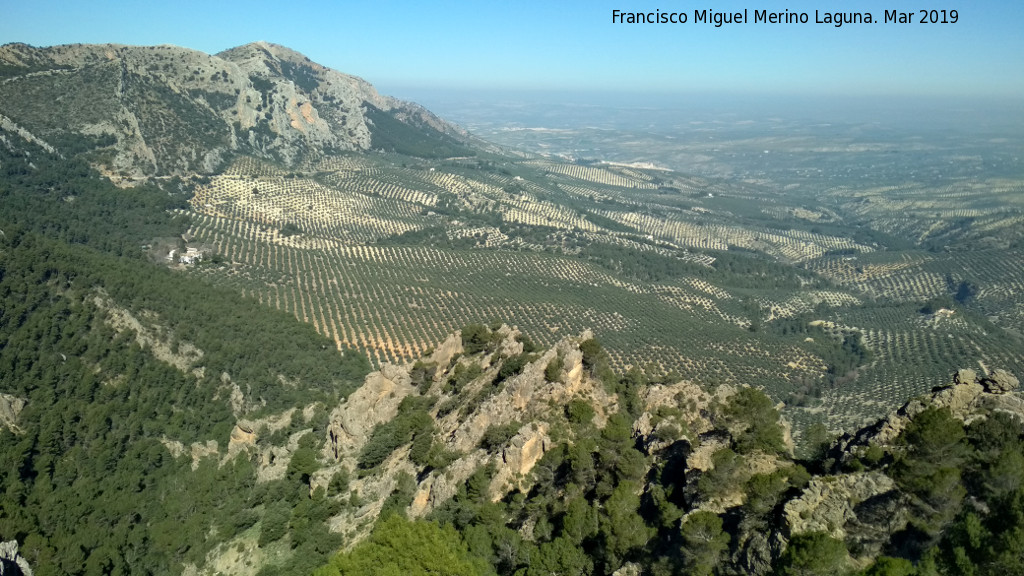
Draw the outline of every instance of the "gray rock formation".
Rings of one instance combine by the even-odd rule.
[[[240,422],[235,425],[230,434],[228,446],[228,453],[231,455],[256,445],[257,436],[251,425]]]
[[[12,395],[0,393],[0,424],[15,432],[20,430],[17,425],[18,416],[26,404],[25,400]]]
[[[913,399],[875,424],[853,433],[840,436],[829,450],[829,455],[838,465],[855,458],[870,445],[887,446],[895,442],[912,418],[929,407],[949,409],[953,417],[968,423],[995,410],[1000,410],[1012,413],[1024,421],[1024,401],[1014,391],[1020,386],[1017,378],[1005,370],[995,369],[989,377],[979,377],[974,370],[962,369],[954,374],[951,385],[934,389],[931,394]]]
[[[595,411],[594,424],[603,427],[609,415],[619,410],[617,396],[607,393],[601,383],[590,378],[584,368],[578,343],[591,335],[565,338],[501,384],[497,392],[488,392],[483,400],[474,401],[475,396],[491,388],[505,357],[523,352],[518,330],[504,326],[497,331],[502,337],[492,353],[462,358],[454,364],[450,360],[463,350],[459,334],[450,335],[426,360],[439,366],[428,393],[442,396],[433,409],[434,415],[444,402],[464,402],[434,421],[438,429],[433,441],[457,456],[449,465],[418,478],[408,510],[409,517],[421,517],[453,497],[481,466],[492,465],[494,470],[488,489],[489,497],[496,501],[515,489],[528,490],[532,470],[552,445],[550,422],[565,421],[563,406],[575,399],[586,400]],[[375,425],[393,419],[403,398],[421,393],[411,382],[409,368],[387,365],[367,377],[363,385],[332,412],[323,457],[331,464],[314,475],[313,486],[325,486],[331,475],[343,467],[354,473],[357,456]],[[352,480],[350,486],[365,504],[357,511],[346,511],[331,520],[332,529],[363,536],[368,524],[360,520],[376,513],[397,484],[397,474],[421,475],[422,470],[410,462],[408,446],[398,449],[372,473]],[[444,384],[459,363],[475,363],[484,367],[482,375],[465,385],[462,395],[444,391]],[[515,435],[490,453],[479,446],[484,433],[493,426],[504,426],[514,422],[521,423]],[[560,382],[546,381],[545,368],[558,354],[563,358],[564,372]]]
[[[756,531],[747,534],[745,540],[732,557],[732,562],[735,567],[741,570],[743,574],[759,576],[770,573],[773,557],[777,556],[770,543],[768,534],[760,531]]]
[[[402,367],[386,364],[380,370],[367,376],[362,386],[348,397],[345,401],[332,412],[328,429],[328,440],[324,449],[326,457],[335,460],[356,456],[363,446],[376,425],[389,421],[395,417],[402,399],[416,391],[408,371]]]
[[[456,333],[448,336],[434,351],[427,360],[429,362],[442,367],[448,366],[455,355],[463,352],[462,340],[460,334]]]
[[[13,540],[0,543],[0,576],[33,576],[33,572],[29,564],[25,558],[21,557],[18,551],[19,546],[17,540]]]
[[[875,557],[892,535],[905,527],[908,519],[902,498],[893,480],[881,472],[872,471],[814,478],[798,497],[786,503],[784,509],[785,526],[790,536],[810,532],[825,532],[834,538],[846,541],[851,548],[866,556]]]
[[[618,398],[606,392],[601,384],[586,377],[578,344],[588,336],[584,335],[579,338],[566,338],[523,368],[522,372],[508,379],[501,391],[488,397],[471,414],[462,416],[454,411],[439,421],[450,448],[459,451],[467,451],[475,448],[488,428],[507,424],[514,421],[524,422],[545,419],[575,398],[585,399],[595,410],[594,423],[603,428],[608,415],[618,410]],[[544,375],[545,368],[558,355],[562,355],[565,377],[559,382],[548,382]],[[496,365],[469,387],[488,385],[494,378],[498,369]],[[507,332],[499,350],[510,349],[518,331]],[[492,359],[484,358],[485,363],[490,363]]]
[[[989,377],[981,380],[981,383],[984,387],[986,392],[993,394],[1005,394],[1015,391],[1019,386],[1019,382],[1017,378],[1008,372],[1002,369],[995,369]]]
[[[683,437],[692,441],[712,428],[710,420],[704,415],[713,402],[723,399],[732,393],[732,388],[725,386],[719,387],[712,395],[693,382],[682,381],[671,385],[652,385],[640,391],[640,397],[644,407],[644,411],[633,424],[633,436],[641,441],[649,453],[657,452],[669,446],[672,442],[657,433],[673,427],[681,432]]]
[[[489,491],[492,501],[497,501],[515,487],[522,490],[526,487],[525,480],[536,464],[550,447],[551,441],[547,433],[549,427],[546,422],[535,422],[524,425],[502,450],[500,464],[489,487]]]

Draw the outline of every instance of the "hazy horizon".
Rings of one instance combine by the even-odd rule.
[[[692,126],[707,124],[778,124],[784,122],[875,125],[888,129],[951,130],[1015,135],[1024,129],[1024,100],[998,97],[901,96],[843,97],[807,95],[740,93],[581,91],[430,89],[386,84],[377,88],[382,93],[419,104],[446,119],[468,128],[482,122],[492,126],[499,123],[518,128],[568,128],[647,129],[657,132],[673,132],[680,123]]]

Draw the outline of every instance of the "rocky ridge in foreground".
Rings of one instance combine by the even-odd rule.
[[[754,388],[721,386],[710,391],[693,382],[628,382],[603,371],[600,349],[589,333],[565,338],[549,350],[535,350],[516,329],[505,327],[452,335],[421,361],[402,366],[386,365],[331,411],[315,469],[308,477],[311,498],[335,503],[328,526],[344,537],[344,549],[356,551],[380,518],[395,514],[453,525],[465,536],[477,529],[504,540],[491,559],[499,573],[526,558],[545,558],[570,538],[585,554],[577,567],[591,573],[659,573],[666,568],[688,573],[709,561],[719,574],[766,574],[799,564],[801,558],[833,551],[833,569],[840,574],[870,567],[881,557],[920,561],[930,553],[941,562],[947,536],[968,510],[987,522],[994,504],[1007,495],[985,486],[985,466],[964,455],[1008,433],[1020,443],[1024,408],[1015,377],[1000,370],[984,376],[962,369],[951,384],[912,401],[874,425],[839,438],[815,460],[796,459],[788,426],[769,399]],[[288,446],[273,448],[273,479],[293,470],[305,431],[290,435]],[[207,566],[228,573],[248,574],[242,565],[218,562],[216,551]],[[951,465],[960,466],[940,500],[930,490],[949,476]],[[267,450],[256,439],[235,449],[260,452],[267,463]],[[936,444],[953,456],[930,469]],[[258,423],[248,422],[238,436],[265,433]],[[546,564],[568,570],[568,557]],[[590,514],[589,529],[571,524]],[[229,541],[220,548],[221,555],[237,548]],[[618,522],[633,536],[615,531]]]

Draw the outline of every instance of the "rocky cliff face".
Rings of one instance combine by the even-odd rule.
[[[856,561],[863,565],[885,552],[895,535],[908,528],[913,518],[912,495],[902,491],[884,463],[873,470],[849,471],[863,466],[862,461],[876,459],[897,457],[907,449],[901,442],[901,434],[913,423],[915,418],[930,408],[948,410],[951,416],[967,425],[988,418],[997,411],[1009,414],[1019,423],[1024,423],[1024,400],[1018,392],[1019,382],[1012,374],[998,369],[984,377],[972,370],[964,369],[954,374],[951,384],[935,388],[930,394],[912,400],[873,425],[842,436],[833,444],[826,456],[826,473],[812,479],[802,492],[784,504],[780,537],[785,538],[813,532],[823,532],[846,543]]]
[[[325,457],[337,461],[354,461],[376,426],[391,421],[397,415],[399,406],[405,397],[416,392],[416,388],[411,385],[411,378],[407,370],[398,366],[386,364],[380,370],[369,375],[363,385],[332,412],[328,433],[328,441],[324,446]]]
[[[344,468],[353,477],[359,476],[356,460],[376,426],[395,418],[404,397],[437,397],[429,413],[436,423],[432,442],[452,455],[452,461],[441,470],[430,471],[411,462],[408,447],[397,450],[372,474],[354,480],[350,485],[365,505],[333,519],[332,528],[342,531],[358,530],[362,519],[375,516],[397,486],[396,476],[405,473],[417,478],[408,515],[420,518],[455,495],[471,476],[483,466],[493,466],[488,488],[491,500],[498,500],[514,489],[527,490],[532,469],[552,445],[551,424],[565,421],[564,406],[574,399],[583,400],[595,410],[594,424],[602,427],[608,415],[618,410],[618,399],[585,373],[578,343],[590,335],[565,338],[554,347],[537,355],[516,374],[496,384],[503,361],[522,352],[519,331],[504,326],[498,332],[501,340],[490,353],[464,358],[460,337],[452,334],[426,361],[437,368],[432,377],[418,387],[412,384],[411,366],[386,365],[366,378],[364,384],[333,411],[323,455],[332,464],[316,473],[311,487],[325,486],[334,474]],[[456,393],[448,383],[459,369],[472,364],[483,367],[480,374]],[[482,438],[491,429],[516,426],[499,446],[481,447]],[[564,359],[559,381],[552,382],[545,379],[545,369],[556,356]]]
[[[868,471],[813,478],[800,495],[785,504],[784,511],[785,524],[790,535],[817,532],[824,532],[837,539],[846,541],[862,555],[872,557],[877,556],[893,534],[906,527],[908,518],[906,502],[891,478],[878,471]]]
[[[487,494],[495,502],[513,491],[528,493],[535,480],[534,469],[548,451],[560,443],[573,441],[566,407],[575,402],[585,404],[593,413],[590,421],[598,430],[607,425],[610,416],[620,411],[620,399],[587,371],[579,344],[592,336],[588,333],[565,338],[549,350],[535,353],[519,372],[502,381],[499,375],[504,364],[524,351],[517,331],[506,326],[497,331],[491,353],[465,355],[458,335],[451,335],[424,364],[436,368],[430,377],[416,384],[412,374],[418,367],[386,365],[367,377],[362,387],[333,410],[322,456],[329,464],[311,478],[311,489],[327,488],[331,478],[341,471],[354,480],[348,485],[362,506],[348,509],[332,519],[332,529],[358,537],[400,486],[402,474],[415,479],[406,513],[413,518],[423,517],[455,497],[479,470],[489,468]],[[711,392],[690,381],[649,386],[640,391],[641,413],[632,423],[632,438],[656,460],[678,460],[691,490],[693,508],[721,513],[744,503],[742,487],[701,501],[695,487],[701,477],[714,468],[713,455],[731,443],[725,422],[716,422],[716,416],[738,390],[724,385]],[[373,471],[359,468],[360,455],[377,428],[398,417],[403,400],[411,398],[431,399],[430,416],[435,425],[431,443],[452,455],[441,470],[415,463],[408,444],[397,449]],[[748,453],[741,475],[767,474],[793,464],[770,453]],[[472,365],[479,369],[479,375],[459,387],[451,384]],[[488,444],[493,430],[508,427],[506,438],[497,445]],[[555,377],[547,368],[560,358],[562,368]],[[782,451],[792,453],[791,443]]]
[[[25,405],[25,400],[12,395],[0,393],[0,424],[15,432],[19,431],[17,424],[18,417]]]
[[[1024,421],[1024,399],[1014,392],[1019,388],[1019,381],[1015,376],[1002,369],[993,370],[990,375],[980,376],[974,370],[962,369],[955,374],[950,385],[935,388],[930,395],[913,399],[875,424],[840,437],[832,447],[829,455],[839,466],[861,456],[869,446],[890,447],[914,417],[930,407],[939,408],[948,408],[954,418],[968,424],[995,411],[1009,412]]]
[[[366,536],[385,509],[404,511],[409,518],[423,518],[435,511],[443,515],[472,488],[477,498],[503,507],[550,485],[573,445],[594,440],[580,431],[626,430],[626,451],[638,450],[647,468],[633,494],[648,506],[677,511],[676,520],[662,526],[673,546],[671,554],[679,554],[678,534],[692,517],[710,514],[723,520],[729,540],[717,561],[721,573],[767,574],[784,563],[787,549],[802,536],[823,535],[842,543],[847,551],[839,563],[850,569],[864,569],[882,554],[893,554],[893,545],[914,528],[915,496],[892,470],[906,447],[902,434],[928,408],[948,409],[953,418],[969,424],[1003,411],[1024,423],[1024,405],[1015,376],[998,370],[984,377],[965,369],[956,374],[952,383],[911,401],[876,424],[838,439],[822,461],[795,462],[787,426],[766,398],[752,410],[750,388],[721,386],[711,390],[690,382],[662,383],[640,387],[632,400],[608,392],[585,362],[580,346],[591,334],[565,338],[549,350],[525,354],[519,332],[506,326],[492,332],[486,350],[468,354],[458,333],[451,336],[426,359],[403,366],[385,365],[331,411],[317,471],[309,478],[311,495],[320,490],[343,504],[327,524],[351,546]],[[275,424],[240,421],[231,434],[228,453],[245,450],[259,457],[261,481],[282,477],[308,428],[291,434],[284,446],[254,446],[255,436],[292,420],[288,412]],[[516,524],[506,519],[523,540],[544,546],[537,517]],[[367,465],[367,453],[383,430],[396,435],[386,455]],[[782,439],[767,446],[742,442],[751,429],[772,430]],[[570,418],[570,406],[585,407],[586,423]],[[621,402],[629,402],[633,413],[623,428]],[[553,498],[571,497],[571,482]],[[514,371],[506,368],[515,358],[525,359]],[[420,444],[420,434],[429,438],[429,453]],[[342,488],[333,487],[338,477],[346,478]],[[420,424],[393,425],[402,419]],[[410,419],[410,405],[420,418]],[[419,431],[406,436],[410,425]]]
[[[66,154],[88,153],[90,160],[115,181],[129,183],[155,176],[213,173],[235,154],[255,155],[293,167],[328,153],[371,150],[377,125],[367,114],[373,110],[423,136],[464,138],[464,133],[419,106],[381,95],[366,81],[326,68],[287,48],[259,41],[214,55],[172,46],[74,45],[38,48],[22,44],[0,45],[0,125],[42,145]]]
[[[28,562],[18,553],[18,541],[8,541],[0,543],[0,576],[33,576],[33,572]]]
[[[915,423],[915,418],[930,409],[947,410],[952,417],[967,426],[1002,412],[1024,427],[1024,400],[1018,392],[1018,378],[1001,369],[984,376],[970,370],[959,370],[948,385],[937,387],[929,394],[910,401],[875,424],[837,439],[821,462],[804,463],[824,468],[780,493],[768,517],[757,518],[757,493],[749,482],[756,476],[788,475],[792,478],[802,474],[789,459],[756,452],[743,455],[737,469],[725,475],[715,467],[730,460],[719,458],[734,442],[738,430],[731,423],[716,421],[714,406],[729,402],[735,390],[723,386],[713,393],[689,383],[650,387],[642,394],[645,410],[634,423],[634,435],[651,454],[672,466],[685,478],[688,515],[707,510],[735,522],[727,564],[738,573],[765,574],[777,566],[793,537],[820,533],[843,543],[849,552],[848,567],[865,568],[882,554],[894,554],[894,543],[918,528],[914,526],[916,494],[899,482],[896,462],[914,462],[902,456],[915,448],[907,446],[902,434]],[[700,486],[705,477],[732,488],[721,490]],[[971,499],[965,506],[974,506],[980,514],[988,510],[984,503]]]
[[[786,424],[768,398],[747,387],[720,386],[712,390],[687,381],[639,386],[632,395],[608,392],[608,384],[595,378],[594,357],[586,359],[580,345],[592,336],[566,337],[548,350],[526,352],[518,330],[506,326],[486,331],[486,344],[464,344],[461,334],[453,334],[424,359],[405,365],[387,365],[366,377],[362,386],[329,411],[317,468],[308,478],[311,497],[334,499],[328,524],[350,547],[365,537],[385,510],[404,512],[410,519],[449,514],[468,498],[509,510],[545,490],[548,504],[574,498],[577,506],[583,501],[574,482],[593,482],[595,470],[571,454],[577,445],[595,457],[591,464],[612,467],[629,453],[641,470],[628,484],[637,500],[635,515],[658,509],[662,519],[656,536],[672,544],[671,554],[679,554],[678,536],[692,518],[719,517],[729,539],[716,561],[722,573],[767,574],[785,564],[787,550],[802,538],[826,537],[846,547],[838,563],[850,569],[866,569],[878,556],[899,553],[898,544],[914,531],[921,496],[901,479],[902,469],[914,462],[905,432],[920,425],[916,418],[939,409],[967,427],[1001,411],[1024,423],[1024,404],[1016,377],[1000,369],[984,376],[969,370],[960,370],[949,384],[911,401],[874,425],[838,438],[820,461],[797,461]],[[226,462],[241,451],[257,463],[259,483],[284,478],[320,408],[313,405],[256,421],[240,419],[227,440],[227,455],[219,453],[216,442],[191,445],[192,461],[213,455]],[[503,520],[525,542],[544,547],[562,513]],[[252,536],[228,543],[209,558],[203,573],[212,573],[243,545],[253,547]],[[617,454],[591,444],[606,434],[620,442]],[[989,505],[972,494],[964,503],[988,515]],[[599,516],[616,501],[615,497],[594,506]],[[167,443],[173,454],[189,454],[189,447]],[[630,406],[629,418],[623,421],[624,406]],[[614,493],[618,485],[600,488]]]

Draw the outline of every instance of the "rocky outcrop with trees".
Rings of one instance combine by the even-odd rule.
[[[1005,573],[1017,573],[1020,548],[1012,535],[1024,530],[1022,438],[1024,412],[1015,377],[1000,369],[984,376],[962,369],[950,384],[912,401],[874,425],[837,439],[813,459],[797,459],[787,425],[768,396],[751,387],[707,389],[691,382],[648,382],[638,373],[612,374],[599,344],[588,335],[566,338],[549,351],[534,351],[518,331],[504,327],[469,326],[441,364],[428,360],[377,372],[334,413],[325,452],[327,466],[314,475],[314,485],[327,485],[340,473],[347,477],[351,505],[331,522],[355,544],[317,574],[337,574],[381,551],[381,540],[412,537],[442,527],[451,539],[449,553],[465,562],[484,560],[493,574],[930,574],[968,565],[983,573],[997,565]],[[366,442],[352,446],[344,431],[370,430]]]

